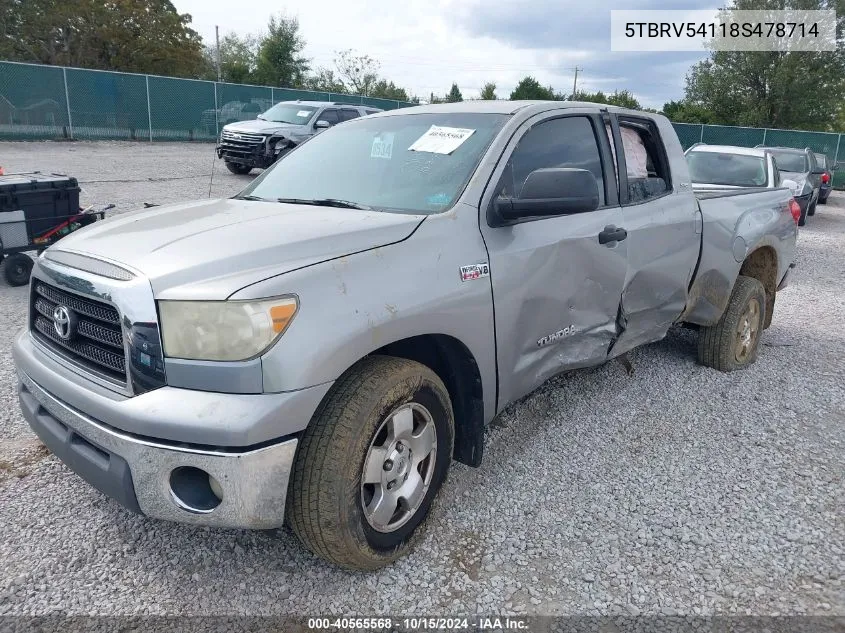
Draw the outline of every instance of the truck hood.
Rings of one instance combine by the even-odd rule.
[[[158,299],[200,299],[223,300],[247,285],[293,270],[403,240],[424,220],[425,216],[232,199],[221,199],[172,205],[125,214],[97,222],[62,239],[53,249],[90,255],[128,266],[148,277]]]
[[[228,131],[267,134],[271,134],[289,132],[303,132],[308,126],[268,121],[255,119],[233,123],[227,125],[223,128]]]

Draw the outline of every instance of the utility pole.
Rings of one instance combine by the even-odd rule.
[[[215,25],[216,49],[216,59],[217,81],[222,82],[221,73],[220,44],[219,35],[219,26]]]
[[[571,100],[575,101],[575,96],[577,93],[577,84],[578,72],[584,70],[577,67],[574,68],[575,75],[574,76],[573,90]]]

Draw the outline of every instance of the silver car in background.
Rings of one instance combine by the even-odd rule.
[[[772,153],[777,163],[783,178],[792,180],[798,185],[792,192],[801,209],[801,219],[798,226],[804,226],[807,216],[814,216],[820,194],[821,184],[821,176],[824,172],[823,168],[818,165],[815,154],[808,148],[802,149],[779,147],[764,147],[758,149],[764,149]]]

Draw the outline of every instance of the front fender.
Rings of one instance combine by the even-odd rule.
[[[295,293],[301,302],[299,312],[283,336],[261,359],[265,392],[289,391],[333,381],[361,358],[390,343],[424,334],[444,334],[461,341],[475,358],[481,374],[486,421],[494,416],[496,387],[494,322],[490,276],[461,282],[460,266],[488,261],[477,223],[477,210],[460,206],[447,213],[429,216],[412,235],[401,242],[328,261],[318,265],[284,274],[248,287],[234,294],[231,299],[250,299]]]

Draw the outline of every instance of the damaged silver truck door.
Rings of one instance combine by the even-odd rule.
[[[674,132],[662,134],[657,121],[649,118],[614,114],[609,117],[615,145],[623,226],[627,232],[627,270],[622,294],[618,325],[619,335],[609,355],[616,356],[643,344],[661,339],[685,308],[689,286],[699,255],[700,231],[697,227],[698,206],[692,190],[685,160],[679,159],[683,154]],[[665,147],[664,143],[676,143],[678,147]]]
[[[601,363],[606,359],[610,344],[616,336],[616,320],[627,268],[626,243],[607,135],[595,133],[604,127],[596,114],[574,112],[570,116],[541,114],[527,121],[510,140],[482,199],[480,224],[489,255],[496,325],[499,381],[499,403],[507,403],[535,389],[541,382],[565,369]],[[572,196],[580,195],[588,185],[593,187],[594,204],[573,203]]]

